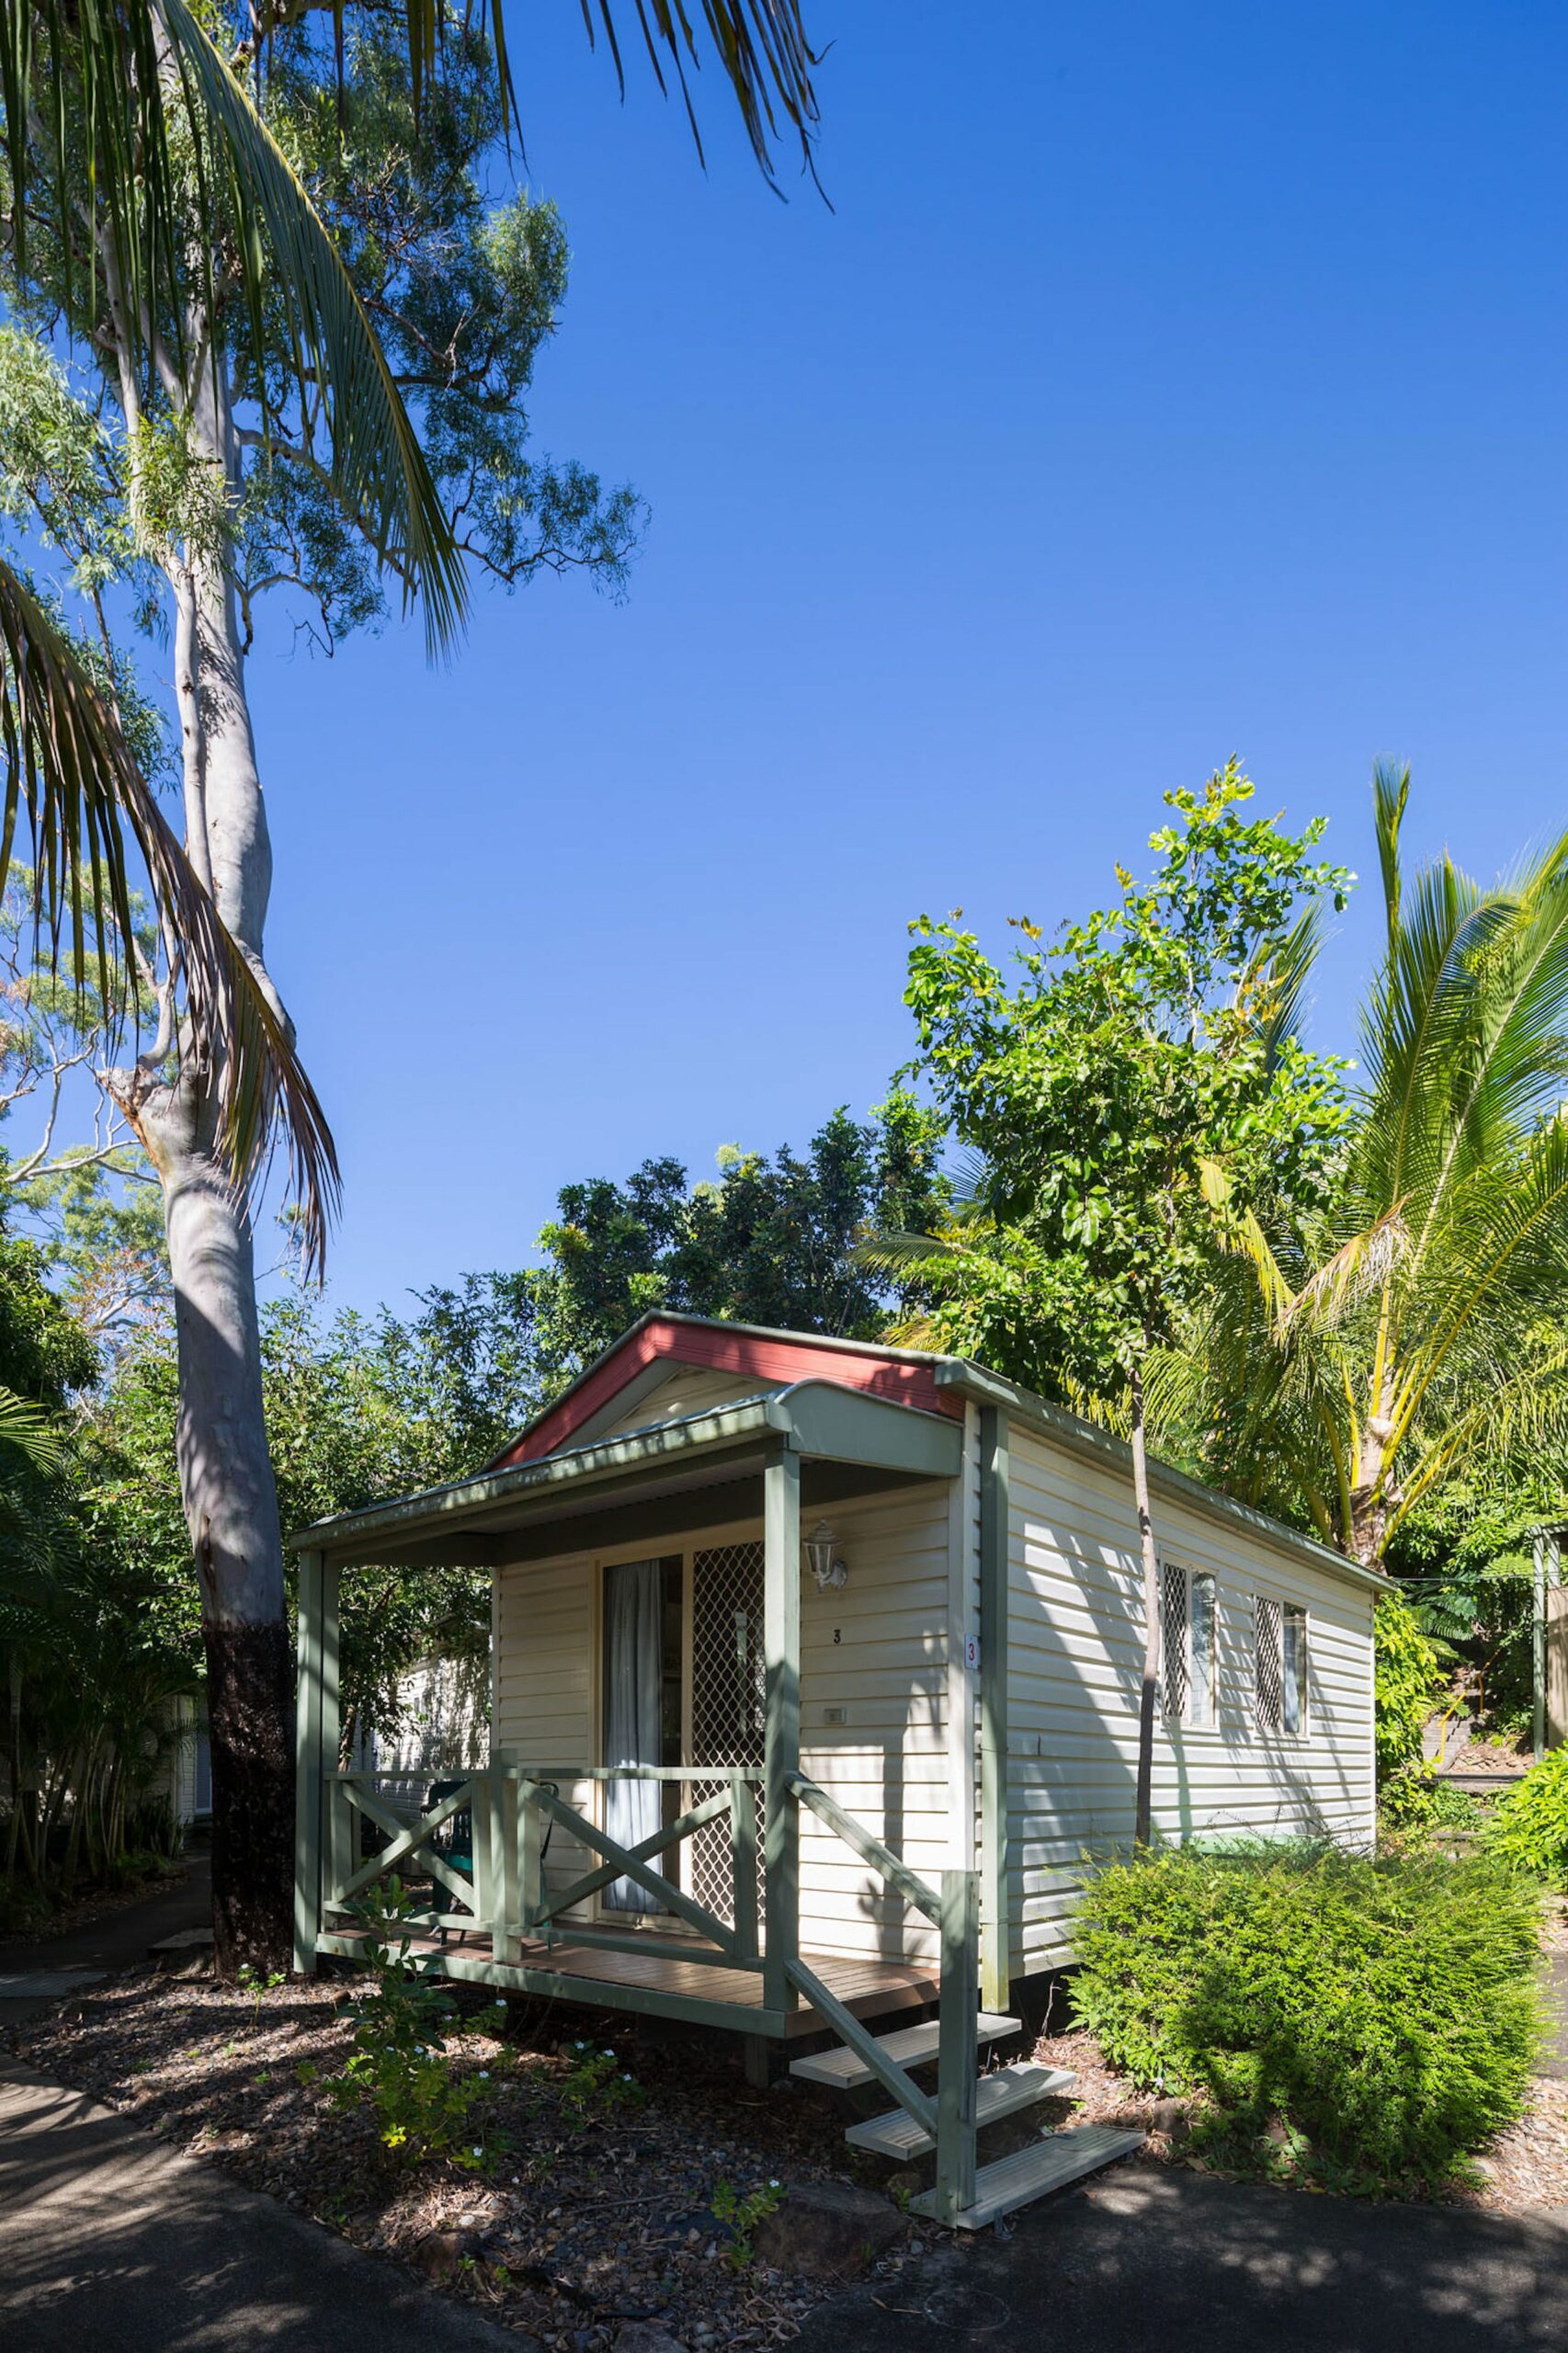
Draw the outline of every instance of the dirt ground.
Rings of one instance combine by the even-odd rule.
[[[845,2144],[846,2103],[784,2076],[764,2094],[745,2086],[733,2040],[672,2026],[515,2003],[502,2038],[476,1992],[449,2053],[457,2074],[485,2076],[483,2165],[469,2173],[446,2159],[407,2162],[384,2150],[367,2109],[336,2106],[327,2087],[351,2053],[358,1980],[347,1975],[244,1992],[206,1977],[138,1974],[85,1992],[9,2034],[16,2053],[51,2077],[92,2093],[174,2146],[208,2160],[366,2248],[383,2253],[557,2353],[597,2353],[629,2319],[658,2321],[690,2347],[755,2348],[787,2342],[840,2282],[742,2262],[722,2212],[727,2199],[835,2180],[881,2191],[901,2205],[929,2178],[929,2165],[893,2172]],[[1568,2077],[1541,2077],[1526,2117],[1494,2142],[1471,2185],[1449,2193],[1453,2202],[1512,2216],[1568,2208]],[[1074,2093],[987,2137],[986,2157],[1047,2129],[1081,2121],[1124,2121],[1150,2131],[1146,2155],[1164,2167],[1210,2169],[1177,2139],[1160,2133],[1157,2104],[1108,2067],[1091,2036],[1048,2021],[1034,2055],[1076,2073]],[[937,2232],[908,2220],[867,2279],[872,2293],[893,2296],[903,2271],[929,2255]],[[574,2097],[585,2049],[615,2054],[609,2093]]]

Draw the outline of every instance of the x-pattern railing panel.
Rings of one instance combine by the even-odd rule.
[[[450,1893],[477,1911],[478,1898],[474,1881],[426,1845],[454,1815],[472,1805],[473,1782],[466,1782],[410,1825],[353,1777],[342,1776],[339,1780],[348,1804],[389,1836],[390,1843],[355,1871],[328,1899],[335,1906],[347,1905],[375,1882],[415,1856]]]

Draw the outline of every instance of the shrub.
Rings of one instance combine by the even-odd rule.
[[[1568,1890],[1568,1746],[1548,1751],[1497,1803],[1487,1845],[1501,1860],[1541,1878],[1559,1890]]]
[[[1201,2133],[1233,2163],[1283,2165],[1347,2187],[1441,2177],[1520,2110],[1541,2032],[1534,1973],[1539,1947],[1540,1899],[1519,1877],[1486,1860],[1454,1861],[1430,1853],[1375,1859],[1314,1845],[1204,1851],[1189,1848],[1107,1869],[1090,1882],[1078,1923],[1075,2006],[1111,2059],[1148,2086],[1208,2094],[1211,2109]],[[1286,2129],[1283,2159],[1267,2134],[1278,2118]]]
[[[1421,1761],[1424,1727],[1442,1682],[1439,1655],[1403,1596],[1391,1591],[1379,1597],[1375,1615],[1375,1741],[1379,1782],[1404,1767]]]
[[[412,2158],[444,2157],[468,2171],[479,2171],[498,2149],[473,2112],[488,2104],[491,2087],[485,2075],[454,2075],[444,2045],[457,2018],[457,2006],[439,1982],[428,1974],[428,1961],[415,1953],[407,1922],[414,1904],[395,1877],[380,1904],[354,1907],[370,1927],[363,1954],[372,1978],[372,1989],[361,1997],[354,2035],[355,2052],[328,2088],[335,2102],[345,2109],[368,2104],[375,2115],[381,2143],[391,2153]],[[498,1999],[494,2010],[504,2017],[506,2004]]]
[[[1487,1817],[1483,1801],[1476,1795],[1440,1779],[1434,1766],[1410,1764],[1390,1777],[1379,1791],[1379,1836],[1392,1836],[1408,1840],[1415,1836],[1480,1832]]]

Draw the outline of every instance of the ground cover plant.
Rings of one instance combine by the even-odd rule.
[[[1370,1859],[1304,1843],[1224,1850],[1179,1849],[1104,1870],[1092,1880],[1079,1924],[1076,2009],[1111,2060],[1145,2086],[1201,2096],[1197,2143],[1228,2165],[1311,2177],[1339,2188],[1441,2185],[1494,2132],[1522,2113],[1541,2031],[1536,1984],[1543,1903],[1529,1882],[1490,1859],[1457,1860],[1429,1852]]]

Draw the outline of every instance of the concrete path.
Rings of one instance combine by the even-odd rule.
[[[150,1948],[163,1938],[210,1923],[210,1865],[208,1851],[199,1847],[192,1852],[187,1876],[142,1900],[104,1914],[83,1927],[31,1944],[0,1944],[0,2028],[19,2023],[70,1988],[65,1983],[50,1991],[49,1981],[75,1978],[79,1983],[145,1965]],[[29,1980],[40,1990],[21,1991]]]
[[[0,2059],[0,2345],[9,2353],[521,2353],[524,2341],[419,2287],[395,2269],[199,2163],[161,2149],[147,2134],[93,2101]]]
[[[92,2100],[0,2055],[0,2346],[6,2353],[521,2353],[529,2340],[491,2325],[215,2169],[165,2150],[145,2131]],[[99,1977],[146,1965],[151,1945],[210,1920],[208,1859],[199,1853],[186,1881],[35,1947],[0,1947],[0,1979],[64,1980],[80,1971]],[[0,2027],[37,2013],[68,1987],[0,2002]]]
[[[1132,2162],[1082,2190],[1018,2215],[1010,2239],[986,2234],[957,2255],[942,2247],[894,2285],[854,2290],[815,2313],[796,2343],[803,2353],[1560,2353],[1568,2339],[1568,2220],[1520,2221],[1438,2208],[1380,2205],[1236,2185]]]

